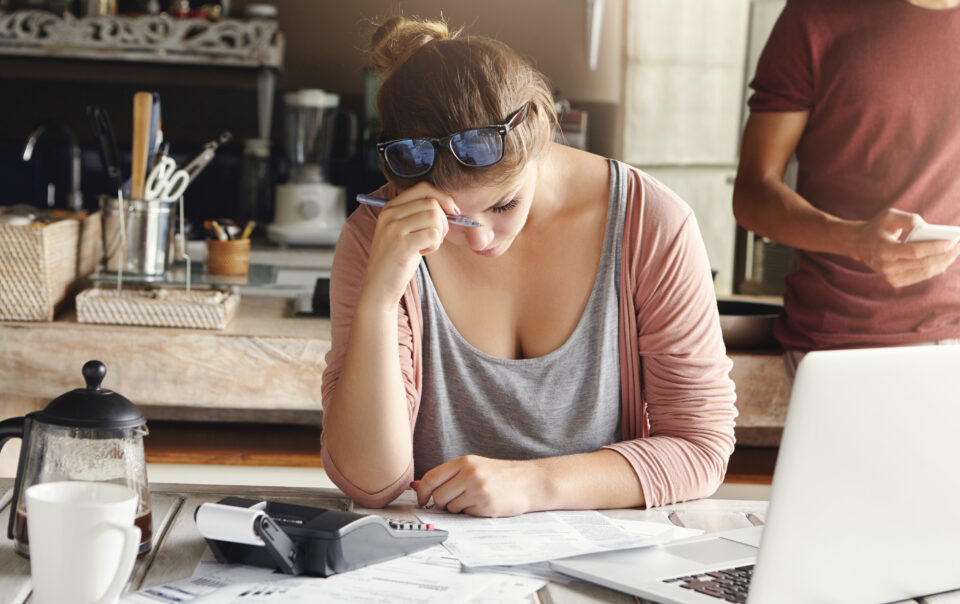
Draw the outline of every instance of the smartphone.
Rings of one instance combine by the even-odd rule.
[[[960,226],[924,224],[915,227],[905,239],[906,243],[926,241],[948,240],[956,243],[960,238]]]

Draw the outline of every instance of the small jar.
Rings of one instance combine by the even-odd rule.
[[[249,268],[250,246],[250,238],[223,240],[207,239],[206,271],[211,274],[226,275],[247,275]]]

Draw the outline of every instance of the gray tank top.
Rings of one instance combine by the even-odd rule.
[[[431,279],[426,263],[422,261],[416,275],[422,302],[423,322],[423,374],[422,395],[414,436],[415,475],[418,480],[427,470],[459,456],[471,454],[500,459],[520,460],[588,452],[620,440],[620,386],[618,338],[619,284],[625,201],[623,165],[610,160],[611,183],[603,248],[595,281],[586,307],[572,334],[559,348],[541,357],[514,360],[494,357],[475,348],[463,338],[446,314]]]

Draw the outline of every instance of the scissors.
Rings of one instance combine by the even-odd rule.
[[[145,195],[147,200],[173,201],[182,196],[191,179],[190,174],[185,169],[178,169],[175,161],[170,156],[164,156],[151,171],[145,184]]]
[[[230,132],[224,132],[219,139],[205,144],[202,152],[183,168],[178,169],[176,163],[171,157],[164,155],[150,172],[145,185],[145,196],[147,200],[173,201],[181,197],[187,187],[215,156],[215,152],[219,145],[230,140]]]

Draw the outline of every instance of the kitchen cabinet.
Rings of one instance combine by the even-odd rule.
[[[776,288],[742,288],[745,281],[760,280],[760,260],[753,271],[753,236],[738,226],[732,212],[732,187],[737,168],[741,133],[748,113],[745,105],[758,57],[786,0],[636,0],[626,4],[626,48],[625,59],[623,159],[660,179],[691,206],[698,220],[712,267],[718,271],[716,286],[718,294],[741,293],[777,293]],[[774,283],[782,275],[768,267]],[[773,259],[773,250],[766,257]]]
[[[736,224],[732,211],[732,183],[736,170],[744,80],[744,64],[749,30],[750,0],[679,0],[672,2],[657,0],[637,0],[626,4],[626,62],[623,106],[624,116],[623,159],[659,179],[691,206],[697,218],[712,268],[717,271],[715,286],[719,294],[732,293],[734,286],[734,256]]]
[[[636,0],[627,4],[626,83],[624,93],[625,128],[624,159],[631,164],[642,166],[689,165],[729,166],[736,165],[750,0]]]
[[[760,237],[738,225],[736,229],[734,262],[733,291],[746,294],[782,294],[783,278],[793,267],[793,250]],[[752,93],[749,85],[755,74],[758,61],[775,23],[786,4],[786,0],[752,0],[751,5],[743,93],[742,112],[740,118],[741,127],[745,125],[749,115],[747,102]],[[796,158],[790,158],[783,180],[792,186],[796,183]]]

